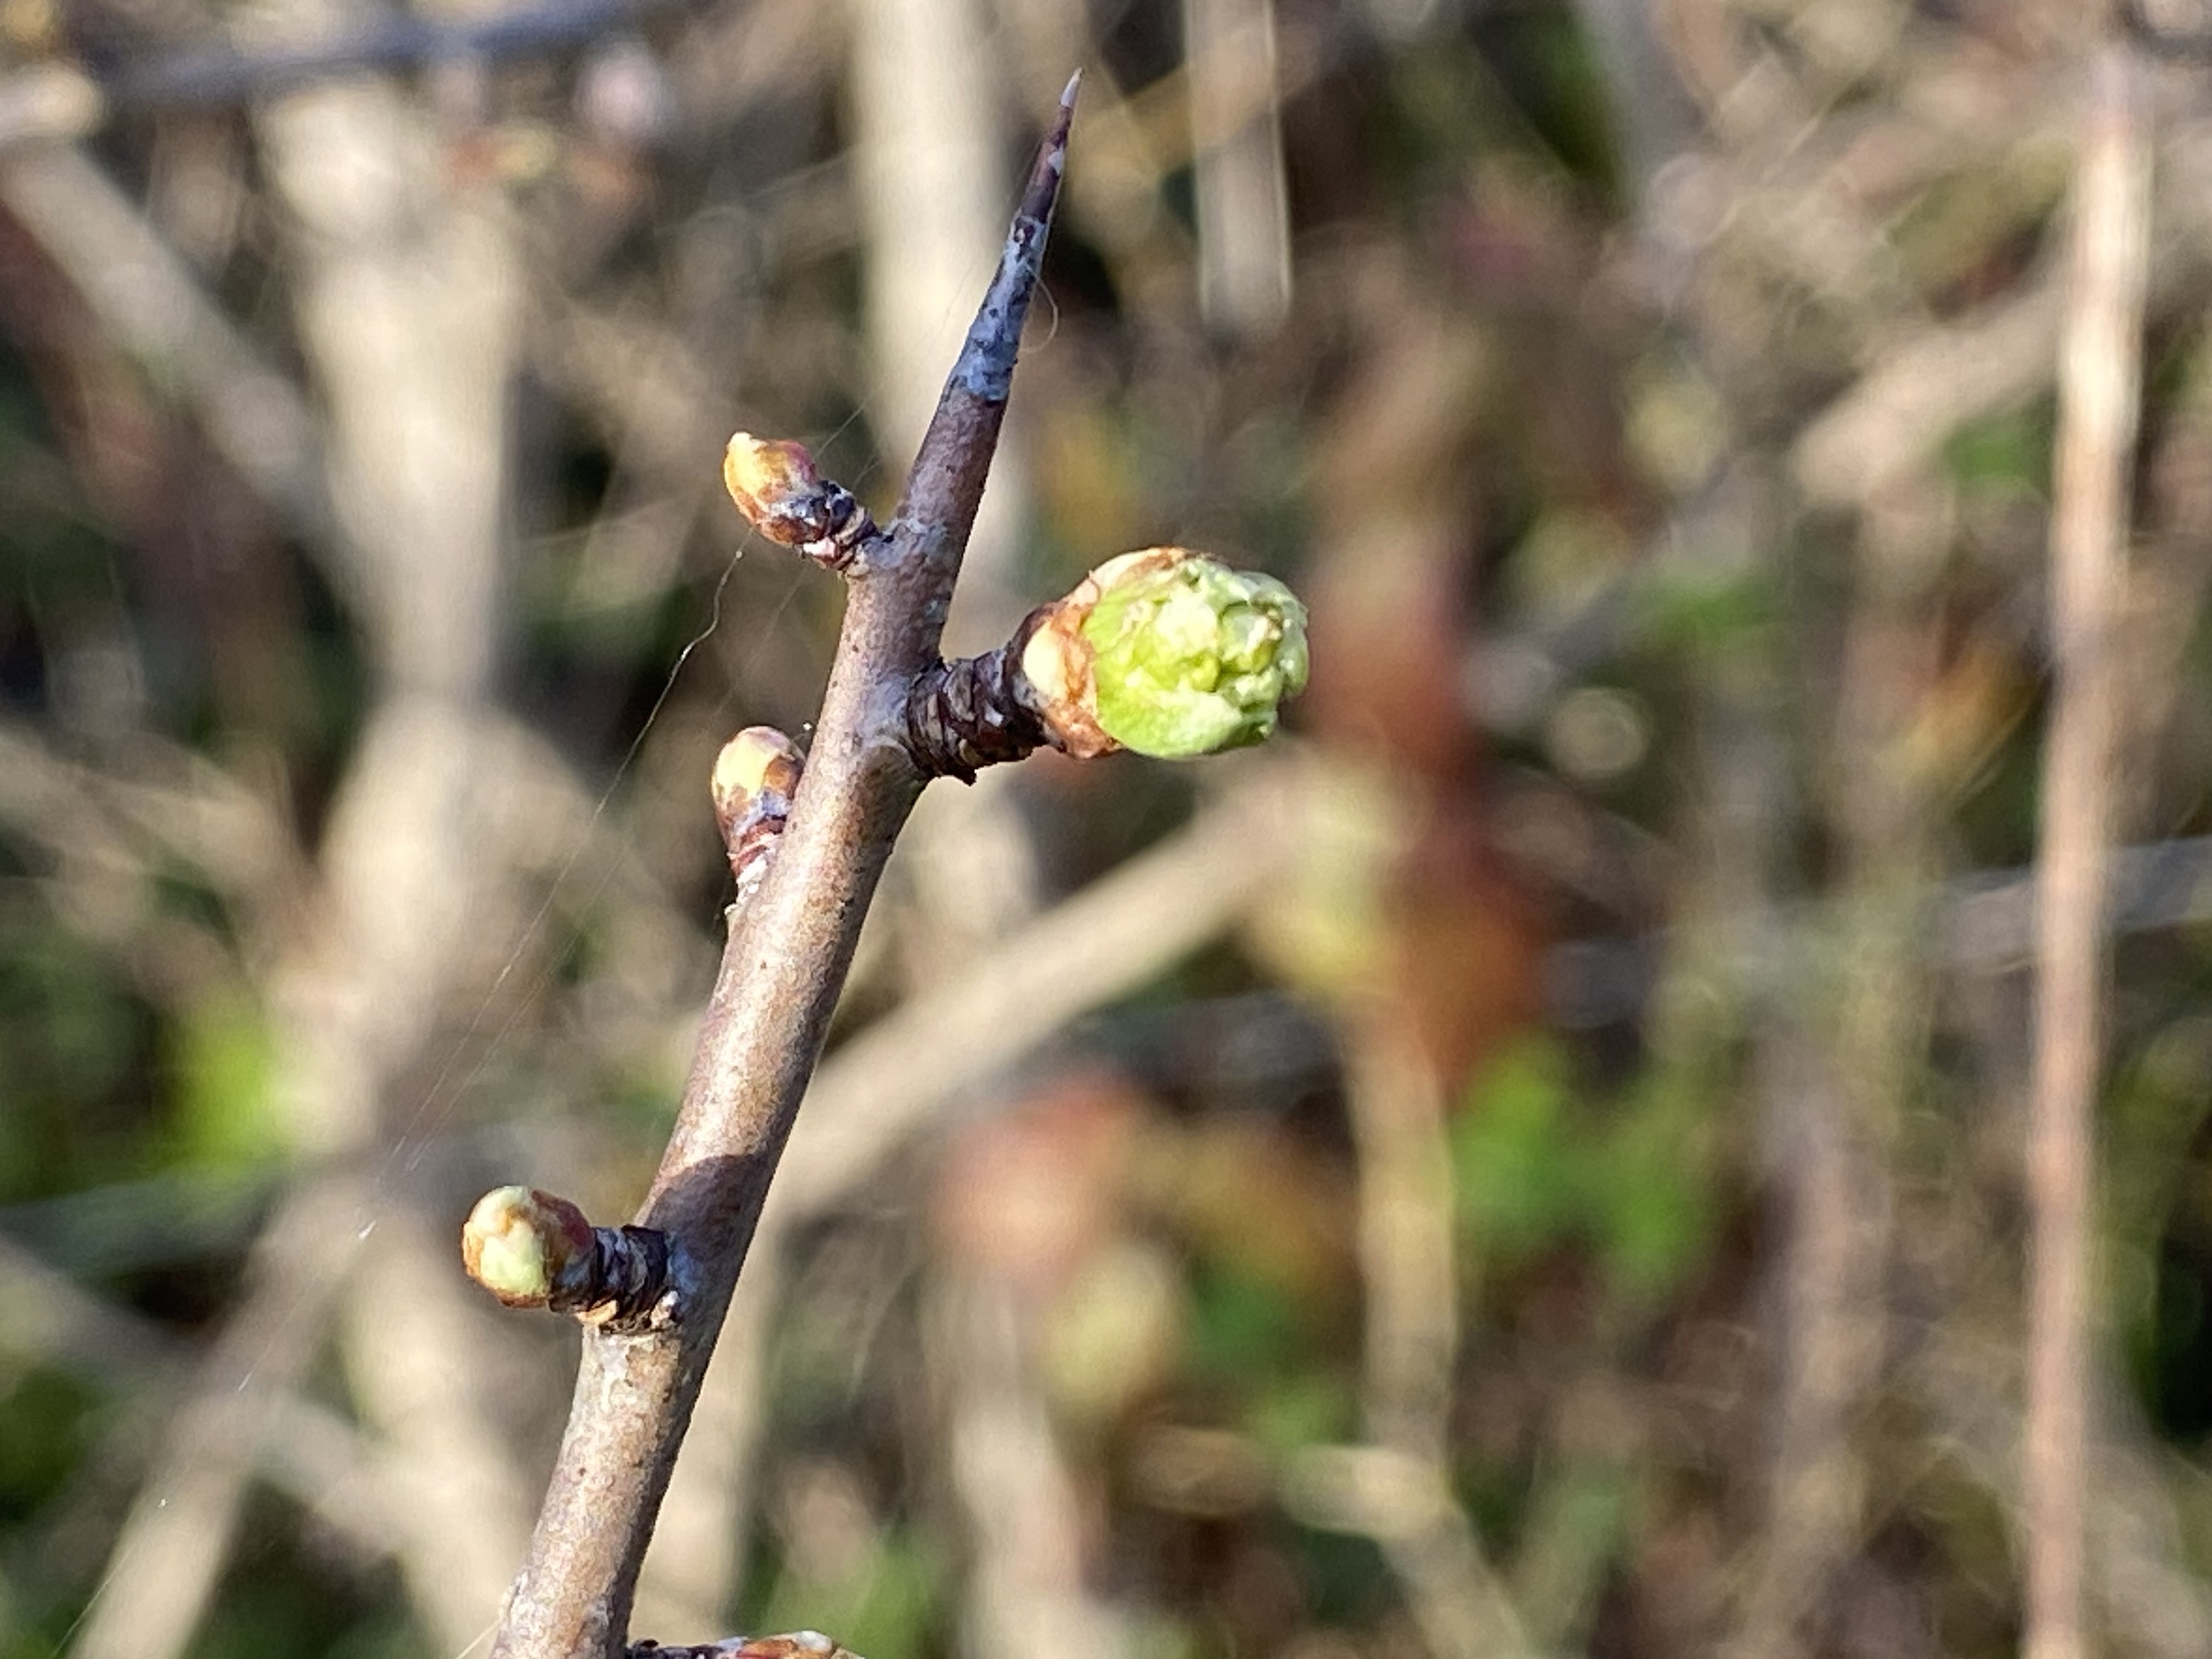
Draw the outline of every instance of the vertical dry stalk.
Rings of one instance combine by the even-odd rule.
[[[2092,1114],[2098,1086],[2103,1017],[2103,914],[2106,908],[2116,709],[2112,636],[2128,515],[2127,482],[2136,426],[2148,234],[2148,154],[2141,79],[2125,46],[2111,46],[2096,60],[2076,191],[2069,301],[2061,347],[2051,582],[2054,683],[2043,781],[2038,876],[2037,1009],[2028,1155],[2031,1226],[2025,1475],[2027,1659],[2077,1659],[2083,1651],[2082,1561],[2086,1498]]]
[[[1273,0],[1184,0],[1182,9],[1193,132],[1200,307],[1208,323],[1234,336],[1262,337],[1281,325],[1291,299],[1287,191],[1283,157]]]
[[[1396,1481],[1376,1480],[1373,1490],[1401,1500],[1387,1517],[1370,1506],[1376,1535],[1434,1659],[1477,1659],[1485,1653],[1532,1651],[1521,1614],[1488,1562],[1469,1516],[1451,1495],[1447,1452],[1455,1369],[1460,1340],[1458,1264],[1453,1231],[1451,1169],[1441,1089],[1431,1065],[1409,1038],[1367,1010],[1349,1023],[1351,1110],[1359,1169],[1358,1249],[1366,1310],[1361,1401],[1369,1446],[1385,1455],[1365,1460],[1363,1468],[1395,1471]]]
[[[1785,1337],[1766,1516],[1751,1554],[1740,1623],[1726,1651],[1740,1659],[1773,1659],[1812,1651],[1865,1534],[1876,1447],[1863,1428],[1884,1379],[1890,1348],[1888,1287],[1898,1255],[1895,1229],[1901,1123],[1928,1046],[1930,987],[1918,944],[1932,896],[1929,878],[1936,815],[1926,769],[1911,760],[1908,735],[1936,685],[1937,574],[1949,545],[1950,502],[1934,481],[1916,477],[1865,502],[1860,524],[1856,592],[1844,640],[1831,814],[1847,874],[1835,911],[1841,982],[1826,983],[1763,1026],[1760,1042],[1789,1222],[1779,1310]]]

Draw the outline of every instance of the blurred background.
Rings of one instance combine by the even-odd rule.
[[[813,1626],[873,1659],[2008,1655],[2021,1639],[2025,1176],[2055,397],[2091,33],[2073,6],[1891,0],[5,0],[0,22],[0,1656],[461,1656],[483,1638],[520,1558],[566,1408],[575,1337],[562,1321],[502,1313],[459,1275],[455,1229],[483,1188],[529,1180],[617,1220],[643,1194],[684,1079],[727,896],[705,780],[720,740],[755,721],[805,733],[840,615],[837,582],[744,536],[716,473],[730,430],[795,437],[885,514],[1004,234],[1021,167],[1071,69],[1085,70],[1067,187],[951,643],[974,651],[1112,553],[1178,541],[1287,577],[1313,609],[1314,686],[1267,750],[1186,767],[1044,757],[928,796],[894,864],[663,1514],[634,1630],[670,1643]],[[2132,20],[2154,177],[2118,751],[2093,777],[2117,834],[2113,993],[2096,1128],[2086,1573],[2094,1651],[2185,1659],[2212,1644],[2212,824],[2211,82],[2203,22],[2175,0]]]

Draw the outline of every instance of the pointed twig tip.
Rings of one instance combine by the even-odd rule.
[[[1083,73],[1079,68],[1064,90],[1054,118],[1038,149],[1018,216],[1044,222],[1049,221],[1066,163],[1075,100]]]

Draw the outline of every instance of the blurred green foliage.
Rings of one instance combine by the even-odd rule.
[[[270,1097],[275,1056],[271,1033],[258,1006],[235,992],[211,995],[179,1020],[169,1037],[173,1049],[163,1069],[173,1095],[173,1146],[161,1163],[222,1169],[250,1169],[278,1160],[286,1151],[284,1127]]]
[[[1710,1245],[1717,1206],[1716,1170],[1703,1121],[1709,1111],[1692,1091],[1655,1073],[1640,1077],[1608,1100],[1577,1084],[1571,1055],[1554,1039],[1533,1036],[1498,1059],[1471,1088],[1468,1103],[1454,1121],[1451,1142],[1459,1224],[1474,1261],[1506,1273],[1558,1249],[1587,1251],[1602,1275],[1607,1295],[1630,1308],[1650,1305],[1680,1286]]]

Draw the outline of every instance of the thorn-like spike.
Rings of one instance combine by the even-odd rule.
[[[1049,224],[1065,164],[1075,103],[1082,73],[1079,68],[1071,77],[1061,95],[1053,125],[1044,137],[1031,170],[1019,215]]]
[[[1075,85],[1072,80],[1053,124],[1039,147],[991,284],[946,385],[946,397],[962,390],[994,403],[1003,403],[1008,394],[1024,319],[1042,266],[1044,250],[1065,169]]]

